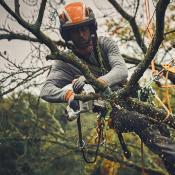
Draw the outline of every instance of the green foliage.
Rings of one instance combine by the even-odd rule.
[[[77,141],[78,139],[76,121],[67,123],[64,116],[65,104],[50,104],[46,103],[29,93],[13,93],[10,97],[1,100],[0,105],[0,118],[1,122],[0,129],[0,174],[7,175],[13,174],[18,175],[68,175],[66,174],[75,175],[84,175],[103,174],[110,175],[114,172],[119,175],[126,174],[131,171],[135,175],[140,173],[140,170],[136,170],[131,167],[129,167],[127,163],[131,163],[141,167],[140,139],[136,135],[132,133],[124,135],[126,141],[129,148],[132,153],[132,157],[128,162],[124,157],[115,132],[106,126],[105,128],[106,144],[100,147],[100,152],[112,157],[117,160],[114,162],[98,156],[96,164],[86,164],[83,159],[81,154],[77,149]],[[96,134],[96,114],[90,113],[82,115],[82,128],[83,138],[88,145],[88,149],[96,151],[96,147],[94,146]],[[160,169],[160,159],[144,147],[145,167],[156,169]],[[88,159],[93,159],[95,155],[88,154]]]

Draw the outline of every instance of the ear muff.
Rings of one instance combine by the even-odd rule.
[[[64,28],[60,27],[59,29],[61,37],[66,41],[70,40],[69,37],[69,31],[65,30]]]

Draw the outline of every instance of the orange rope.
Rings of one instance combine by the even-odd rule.
[[[155,97],[159,102],[165,110],[167,113],[166,120],[171,114],[169,110],[159,97],[155,94],[154,97],[155,95]]]
[[[166,88],[166,99],[168,108],[170,112],[171,113],[172,113],[172,109],[170,103],[170,99],[169,90],[170,89]],[[166,74],[166,84],[165,84],[167,87],[168,83],[168,77],[169,71],[167,71]]]
[[[175,85],[171,85],[167,84],[168,85],[161,85],[161,88],[175,88]]]
[[[175,67],[174,67],[170,64],[162,64],[162,67],[166,70],[172,73],[175,73]]]
[[[157,94],[154,95],[155,97],[163,107],[163,108],[167,111],[168,117],[170,113],[168,109],[162,101],[157,95]],[[157,74],[157,72],[155,68],[155,65],[154,58],[151,62],[151,68],[153,76]]]
[[[151,67],[152,75],[154,76],[158,74],[158,70],[155,69],[155,60],[154,58],[151,62]]]
[[[145,10],[147,22],[148,27],[147,28],[148,34],[148,38],[151,40],[153,36],[153,31],[152,24],[153,26],[152,22],[149,21],[151,20],[150,9],[149,0],[145,0],[144,2],[145,8]]]

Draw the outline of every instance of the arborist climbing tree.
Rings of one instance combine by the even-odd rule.
[[[123,132],[135,132],[140,138],[145,145],[162,159],[168,172],[173,175],[175,174],[175,144],[170,137],[167,125],[175,129],[175,122],[173,116],[164,121],[166,115],[166,111],[158,109],[151,105],[143,103],[136,98],[131,98],[131,93],[136,91],[136,84],[150,64],[156,53],[163,39],[164,27],[164,18],[166,9],[170,1],[168,0],[159,0],[156,6],[156,29],[149,48],[142,44],[140,37],[137,41],[145,54],[144,60],[138,66],[128,82],[126,82],[127,76],[127,68],[123,58],[120,54],[117,44],[110,38],[97,35],[97,23],[93,11],[82,2],[70,3],[65,6],[59,16],[60,26],[60,33],[69,51],[65,52],[61,52],[53,41],[41,31],[42,22],[47,1],[45,0],[42,1],[38,17],[35,24],[31,25],[20,16],[19,1],[15,1],[15,12],[2,0],[0,3],[22,26],[28,30],[50,49],[51,55],[47,55],[47,59],[56,60],[41,91],[41,98],[49,102],[54,103],[66,102],[68,104],[67,113],[68,120],[72,120],[77,119],[80,131],[81,131],[81,126],[79,121],[80,117],[81,109],[80,101],[86,101],[93,100],[93,110],[98,113],[100,118],[106,115],[106,106],[102,104],[107,102],[110,106],[112,110],[110,114],[111,118],[110,127],[116,131],[126,157],[130,157],[122,135]],[[84,143],[80,132],[79,133],[79,146],[84,152]],[[100,119],[99,124],[99,138],[98,143],[100,143],[102,125]],[[133,32],[139,33],[136,26],[132,25]],[[116,1],[109,0],[114,6],[118,6]],[[131,20],[135,24],[135,19],[123,14]],[[84,89],[87,84],[91,90]]]
[[[60,32],[67,46],[89,69],[94,76],[97,77],[97,82],[100,82],[105,88],[100,93],[102,100],[113,100],[116,90],[122,88],[122,84],[126,82],[127,74],[127,69],[124,61],[120,54],[116,43],[109,38],[97,36],[97,24],[92,10],[80,2],[75,3],[71,3],[65,6],[59,17],[60,23]],[[113,109],[111,116],[113,119],[112,127],[114,127],[119,135],[120,140],[127,158],[130,156],[125,146],[121,133],[124,132],[133,131],[140,136],[141,139],[152,151],[161,156],[169,172],[175,172],[175,145],[169,138],[168,131],[162,134],[160,131],[161,125],[158,129],[156,125],[146,121],[142,115],[135,112],[131,111],[129,116],[119,105],[118,107],[113,101],[111,105]],[[75,98],[75,94],[80,93],[86,84],[91,84],[91,82],[83,76],[83,72],[72,65],[59,60],[53,67],[45,83],[41,92],[41,97],[47,101],[52,102],[68,102],[69,107],[75,112],[73,116],[72,113],[68,112],[68,119],[71,120],[75,118],[79,118],[79,112],[80,108],[78,100]],[[99,107],[98,100],[94,104],[94,108]],[[101,115],[103,109],[99,108],[98,111]],[[83,148],[82,138],[80,141],[81,148]],[[94,88],[94,91],[98,93],[98,89]]]

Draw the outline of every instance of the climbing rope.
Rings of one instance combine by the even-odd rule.
[[[165,84],[163,85],[159,85],[161,89],[162,88],[166,88],[164,98],[163,102],[161,99],[160,101],[160,99],[157,95],[155,96],[156,98],[167,112],[167,115],[166,120],[171,113],[172,115],[172,109],[170,103],[170,99],[169,88],[175,88],[175,85],[169,84],[168,83],[168,78],[169,72],[174,73],[175,73],[175,60],[173,59],[167,64],[162,64],[162,70],[158,72],[155,68],[155,63],[154,63],[155,61],[154,60],[151,62],[152,74],[157,79],[153,79],[156,80],[158,82],[161,77],[163,76],[163,72],[166,71],[165,80]],[[167,103],[167,108],[166,105],[163,104]]]
[[[152,18],[150,14],[150,7],[149,0],[146,0],[144,1],[145,11],[147,23],[148,38],[150,40],[151,40],[153,36],[153,27]]]
[[[77,119],[78,136],[79,137],[78,140],[78,144],[79,148],[81,151],[84,159],[86,163],[95,163],[97,159],[99,148],[101,144],[102,146],[105,142],[104,131],[105,122],[104,121],[104,117],[103,117],[99,115],[98,114],[97,123],[97,128],[96,126],[97,135],[95,139],[96,146],[95,155],[94,159],[91,160],[87,158],[86,154],[87,150],[86,149],[87,145],[85,141],[83,140],[81,126],[80,113]]]
[[[168,89],[170,87],[174,87],[175,85],[168,85],[167,80],[168,82],[168,74],[170,70],[173,74],[174,72],[174,66],[175,60],[173,59],[167,64],[161,64],[163,65],[161,70],[159,71],[158,72],[155,68],[154,59],[151,63],[151,66],[152,70],[153,78],[144,85],[144,87],[140,88],[142,89],[138,91],[138,96],[139,100],[143,101],[147,101],[149,100],[149,96],[150,94],[154,96],[156,100],[157,100],[167,113],[166,117],[165,117],[164,121],[168,120],[169,118],[173,116],[172,111],[170,104],[170,97]],[[168,108],[164,103],[159,97],[155,91],[151,86],[151,85],[154,81],[157,82],[158,82],[163,75],[163,72],[166,71],[166,82],[164,86],[166,89],[166,95],[165,95],[167,99]],[[162,86],[162,85],[160,86],[161,88]]]

